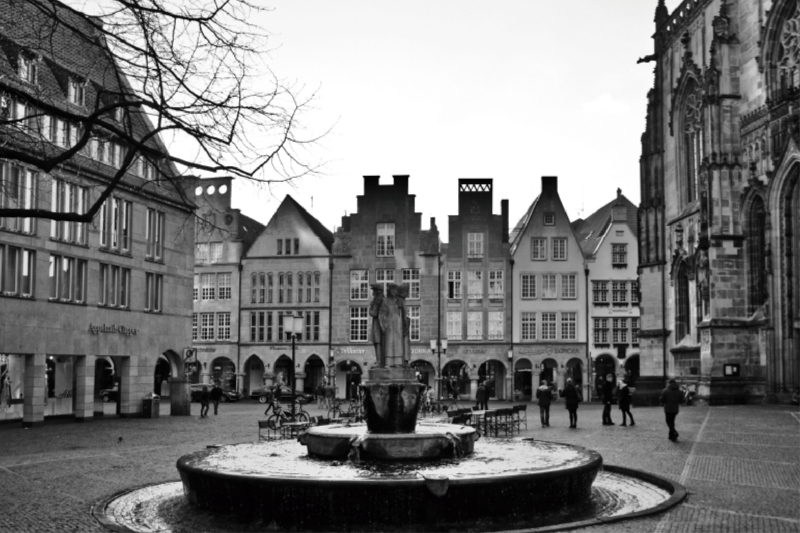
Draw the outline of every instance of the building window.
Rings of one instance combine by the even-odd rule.
[[[537,297],[536,275],[532,273],[523,273],[521,276],[521,287],[522,285],[521,297],[524,299],[532,299]]]
[[[594,330],[593,333],[594,345],[604,344],[608,344],[608,319],[604,318],[594,318],[593,321]]]
[[[223,261],[223,243],[219,242],[214,243],[209,243],[209,249],[210,259],[209,257],[211,263],[218,263]]]
[[[482,258],[484,254],[483,249],[483,233],[468,233],[468,258]]]
[[[557,340],[556,331],[556,312],[542,312],[542,334],[541,336],[542,340]]]
[[[368,307],[350,307],[350,342],[366,342],[368,339]]]
[[[634,304],[639,304],[639,286],[638,281],[631,281],[630,297],[630,301]]]
[[[314,302],[320,302],[320,294],[321,276],[320,272],[314,272]]]
[[[258,276],[259,289],[258,298],[259,303],[265,303],[265,292],[266,294],[266,303],[273,303],[273,293],[274,277],[272,272],[266,273],[266,285],[265,282],[265,273],[261,272]]]
[[[384,269],[376,269],[376,283],[382,285],[383,289],[384,295],[388,295],[388,284],[395,282],[394,270]]]
[[[462,271],[447,271],[448,289],[448,299],[462,299]]]
[[[576,274],[561,274],[561,283],[562,299],[573,299],[577,298],[577,291]]]
[[[461,311],[449,311],[447,314],[447,338],[450,340],[462,340],[462,315]]]
[[[22,248],[0,244],[0,294],[32,298],[34,294],[35,264],[35,252]]]
[[[567,260],[567,238],[553,238],[553,260]]]
[[[51,189],[51,208],[52,212],[84,214],[88,209],[88,188],[75,185],[63,180],[53,179]],[[88,244],[87,235],[87,224],[78,222],[64,221],[51,221],[51,238],[57,240],[84,245]]]
[[[639,344],[639,318],[631,318],[631,344]]]
[[[521,341],[527,341],[536,340],[536,312],[521,312]]]
[[[87,261],[73,258],[56,255],[51,255],[49,266],[49,299],[55,301],[79,303],[85,303],[86,294],[87,270]]]
[[[163,277],[161,274],[147,273],[146,274],[145,312],[146,311],[157,313],[162,312],[163,286]]]
[[[617,304],[623,304],[627,305],[627,282],[623,281],[612,281],[612,303]]]
[[[214,313],[201,313],[200,316],[201,327],[200,330],[200,341],[214,341]]]
[[[468,271],[468,299],[483,299],[483,286],[482,271]]]
[[[215,274],[208,273],[206,274],[201,274],[202,300],[215,300]]]
[[[68,98],[71,103],[83,106],[85,105],[85,83],[81,80],[76,79],[72,78],[69,83],[68,92]]]
[[[231,286],[232,274],[230,273],[218,273],[217,276],[218,300],[228,300],[232,299],[232,290]]]
[[[498,299],[504,299],[504,291],[503,276],[504,272],[501,270],[496,271],[489,271],[489,298]]]
[[[489,327],[488,336],[489,340],[502,340],[504,337],[504,312],[500,311],[489,311],[488,316]]]
[[[129,308],[130,306],[129,298],[130,290],[130,269],[120,267],[115,265],[103,264],[101,262],[99,273],[100,298],[99,305],[108,307]]]
[[[163,261],[164,234],[165,232],[165,213],[149,208],[147,210],[145,234],[146,240],[146,257],[158,261]],[[208,258],[208,245],[205,245],[205,256],[204,260],[198,262],[207,262]]]
[[[30,170],[22,168],[0,161],[0,208],[17,209],[33,209],[37,204],[38,174]],[[31,234],[35,234],[36,226],[36,219],[29,217],[1,217],[0,222],[0,229],[16,232]]]
[[[209,245],[206,243],[201,243],[196,245],[195,252],[195,262],[199,264],[203,264],[208,263],[209,257]],[[101,232],[101,247],[103,244],[103,235]],[[103,212],[101,208],[101,223],[102,221],[102,216]]]
[[[612,321],[613,330],[612,331],[614,344],[627,344],[627,318],[613,318]]]
[[[298,272],[297,275],[298,284],[297,295],[297,303],[303,303],[304,285],[304,279],[305,275],[304,272]]]
[[[408,284],[409,288],[409,294],[408,299],[420,299],[420,269],[403,269],[401,272],[402,278],[402,282]]]
[[[689,282],[688,273],[688,269],[685,263],[682,263],[677,274],[677,280],[675,290],[675,342],[678,343],[687,335],[691,334],[690,319]]]
[[[546,239],[542,238],[531,238],[531,259],[537,261],[541,261],[546,260]]]
[[[312,286],[313,280],[311,272],[306,272],[306,302],[312,302]]]
[[[295,238],[293,239],[294,249],[294,255],[299,255],[299,238]]]
[[[285,274],[281,272],[282,273],[278,273],[278,296],[277,303],[284,303],[285,276]]]
[[[198,313],[193,313],[192,318],[192,340],[194,341],[198,340]]]
[[[283,239],[277,239],[277,255],[283,255]]]
[[[288,271],[285,275],[286,283],[286,303],[293,303],[293,273]]]
[[[475,312],[472,311],[467,313],[467,340],[483,340],[483,312],[479,311]]]
[[[306,314],[305,326],[306,330],[306,339],[309,341],[319,341],[320,325],[320,311],[307,311]]]
[[[100,247],[106,249],[122,253],[129,254],[131,249],[132,235],[132,218],[133,210],[131,202],[115,197],[111,197],[106,200],[102,206],[100,212]]]
[[[555,225],[555,217],[554,213],[545,213],[543,218],[544,224],[545,225],[550,226]]]
[[[577,340],[577,312],[561,312],[561,340]]]
[[[420,306],[408,306],[408,316],[410,320],[410,324],[409,335],[411,341],[418,341],[421,339],[420,334]]]
[[[553,299],[557,298],[557,278],[556,274],[542,274],[542,299]]]
[[[217,322],[217,340],[231,340],[231,312],[221,312],[216,314]]]
[[[618,266],[623,267],[627,265],[627,244],[622,244],[612,243],[612,266]]]
[[[598,304],[608,304],[608,282],[602,281],[593,281],[593,303]]]
[[[753,314],[764,304],[767,298],[767,268],[766,237],[766,215],[763,201],[757,196],[749,210],[746,230],[747,234],[746,247],[747,253],[748,313]]]
[[[265,342],[265,332],[267,315],[270,319],[270,331],[271,329],[271,320],[272,314],[264,311],[255,311],[250,313],[250,342]],[[267,340],[271,341],[271,331]]]
[[[692,202],[696,199],[700,168],[704,157],[703,123],[702,125],[703,89],[692,82],[686,91],[687,96],[683,104],[683,148],[682,152],[683,160],[683,196],[687,204]]]
[[[195,274],[194,276],[193,289],[193,301],[197,301],[199,296],[199,274]]]
[[[253,304],[257,303],[258,299],[258,272],[253,272],[250,277],[250,282],[251,284],[250,288],[251,296],[251,303]]]
[[[394,256],[395,250],[395,223],[379,223],[377,226],[377,240],[376,255],[379,257],[390,257]]]
[[[369,300],[369,279],[368,270],[350,270],[350,300]],[[361,309],[359,308],[351,308],[354,309]]]
[[[24,53],[19,55],[19,69],[18,74],[21,79],[29,83],[36,85],[38,81],[38,60],[34,57],[32,57]]]

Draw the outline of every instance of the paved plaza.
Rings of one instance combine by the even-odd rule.
[[[578,430],[570,430],[563,404],[559,402],[551,410],[551,429],[539,428],[537,406],[528,406],[528,428],[520,436],[581,445],[600,451],[606,463],[640,469],[678,481],[688,487],[688,499],[670,512],[653,517],[580,530],[587,532],[800,532],[800,414],[796,407],[778,406],[684,407],[676,420],[680,438],[676,444],[669,441],[660,408],[635,408],[636,427],[602,427],[600,405],[581,405]],[[256,441],[257,423],[265,407],[249,400],[235,404],[221,404],[219,416],[199,419],[199,404],[192,404],[192,417],[170,417],[168,404],[163,406],[161,419],[121,419],[107,415],[84,425],[65,420],[48,420],[43,428],[23,429],[16,424],[0,426],[0,531],[17,532],[106,531],[90,516],[91,505],[120,491],[148,484],[179,480],[175,462],[181,455],[216,444]],[[622,420],[619,411],[612,413],[617,424]]]

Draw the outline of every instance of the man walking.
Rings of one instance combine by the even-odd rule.
[[[201,410],[200,417],[203,418],[207,417],[207,415],[209,408],[209,401],[210,395],[207,386],[203,386],[201,391],[200,398]]]
[[[214,407],[214,414],[217,415],[218,413],[218,406],[220,401],[222,397],[223,392],[218,383],[215,382],[209,396],[212,403]]]
[[[607,374],[606,380],[603,384],[602,389],[603,402],[604,406],[602,416],[603,421],[602,422],[603,425],[615,425],[611,418],[611,408],[613,401],[613,392],[614,388],[613,381],[614,377],[613,374]]]
[[[675,420],[679,412],[679,408],[683,398],[683,394],[678,385],[675,379],[670,379],[667,387],[662,392],[660,398],[660,402],[664,407],[666,422],[669,429],[669,434],[668,439],[674,442],[677,441],[679,435],[675,428]]]
[[[549,414],[552,397],[552,392],[548,385],[547,381],[543,380],[539,389],[537,389],[536,395],[540,410],[540,416],[543,429],[544,427],[549,427]]]
[[[481,381],[478,386],[476,393],[476,410],[488,410],[487,392],[484,381]]]
[[[618,401],[619,408],[622,413],[623,421],[621,426],[627,426],[627,417],[630,417],[630,426],[635,426],[635,422],[632,414],[630,410],[632,399],[632,395],[629,387],[628,378],[624,378],[619,386]]]
[[[580,392],[574,385],[572,378],[568,378],[566,381],[566,385],[564,389],[560,391],[560,396],[565,398],[566,408],[568,410],[570,423],[569,428],[573,429],[577,429],[577,413],[578,405],[581,400]]]

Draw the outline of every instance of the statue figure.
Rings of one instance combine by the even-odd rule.
[[[372,342],[375,350],[376,362],[376,366],[381,368],[386,366],[385,355],[383,347],[383,340],[384,336],[381,330],[381,326],[379,318],[379,314],[381,306],[384,300],[383,285],[375,283],[371,285],[373,293],[373,298],[369,308],[369,315],[373,318],[371,330]]]
[[[410,320],[407,316],[405,305],[404,291],[402,286],[393,283],[388,285],[388,295],[382,299],[378,308],[378,316],[381,338],[381,348],[384,365],[391,367],[403,367],[410,355],[410,343],[409,338]]]

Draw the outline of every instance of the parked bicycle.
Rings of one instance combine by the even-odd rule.
[[[363,420],[364,414],[364,410],[363,403],[358,397],[350,400],[343,400],[335,399],[333,407],[329,409],[327,414],[328,418],[353,418],[357,421]]]
[[[280,428],[284,423],[291,422],[309,422],[310,418],[309,414],[297,403],[295,403],[295,413],[293,418],[290,411],[286,411],[278,400],[273,397],[264,413],[265,417],[272,411],[273,414],[266,419],[268,423],[272,421],[271,427]]]

